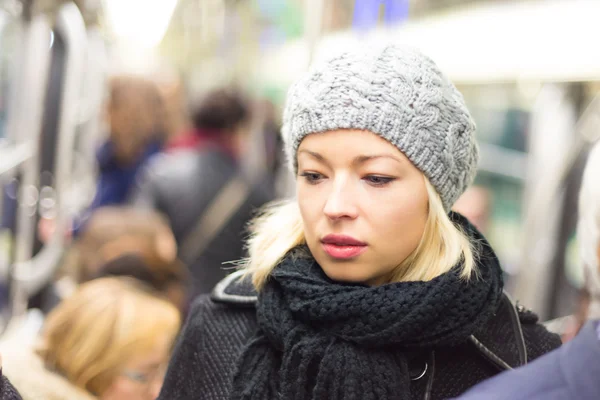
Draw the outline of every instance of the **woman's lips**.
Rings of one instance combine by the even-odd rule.
[[[360,246],[352,245],[337,245],[333,244],[323,243],[324,251],[330,256],[337,259],[349,259],[354,258],[358,256],[364,252],[368,248],[364,245]]]
[[[367,244],[361,241],[346,235],[326,235],[321,241],[325,252],[330,256],[337,259],[350,259],[358,256],[364,252],[367,248]]]

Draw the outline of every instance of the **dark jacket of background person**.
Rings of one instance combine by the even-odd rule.
[[[214,197],[238,172],[235,161],[223,151],[200,150],[182,151],[171,154],[162,155],[152,162],[132,200],[132,204],[136,206],[152,208],[164,214],[170,222],[176,241],[180,245],[195,226],[197,221],[210,204]],[[268,189],[257,186],[251,192],[247,199],[216,236],[199,258],[188,264],[193,278],[193,294],[207,293],[235,266],[223,264],[232,261],[237,261],[244,257],[244,241],[247,224],[256,209],[272,198]]]
[[[104,143],[97,152],[97,159],[99,170],[98,182],[96,196],[91,206],[92,209],[98,208],[104,206],[124,204],[129,196],[129,192],[134,185],[136,174],[145,163],[154,155],[159,153],[161,149],[161,143],[156,141],[147,145],[143,152],[138,158],[128,165],[121,165],[116,158],[113,142],[108,142]]]
[[[194,303],[187,323],[174,351],[159,400],[227,400],[232,378],[238,357],[244,345],[257,329],[255,305],[256,293],[249,282],[236,280],[234,274],[219,284],[211,296],[201,296]],[[523,334],[527,360],[532,360],[560,346],[560,338],[537,323],[538,319],[534,313],[520,308],[516,310],[505,295],[494,317],[484,326],[476,336],[481,346],[469,341],[457,347],[435,349],[433,361],[428,354],[413,354],[410,358],[409,368],[412,381],[411,393],[413,399],[424,400],[426,391],[430,391],[430,399],[443,399],[457,396],[476,384],[499,373],[509,367],[517,367],[524,364],[525,353],[520,348],[517,319],[520,323]],[[492,352],[492,356],[482,346]]]
[[[124,204],[128,198],[138,172],[149,159],[160,151],[166,139],[166,134],[164,105],[158,87],[154,82],[140,77],[123,75],[113,77],[109,83],[109,97],[106,114],[110,132],[107,139],[100,146],[96,155],[98,171],[98,178],[95,196],[87,211],[75,222],[74,233],[78,234],[93,210],[106,206]]]
[[[136,191],[132,196],[131,203],[137,207],[152,208],[164,214],[169,221],[177,243],[181,246],[218,193],[232,178],[240,173],[235,135],[240,135],[236,131],[247,121],[248,113],[244,104],[234,95],[224,91],[217,91],[208,95],[194,117],[196,128],[184,149],[180,148],[172,153],[163,154],[153,159],[145,172],[141,177]],[[240,260],[244,255],[244,241],[247,223],[258,208],[273,198],[267,185],[263,186],[257,185],[251,189],[246,200],[209,244],[196,260],[184,260],[189,266],[193,279],[192,294],[207,293],[235,267],[224,263]]]
[[[96,187],[96,192],[93,200],[87,211],[77,220],[74,226],[74,234],[79,235],[83,227],[88,221],[91,214],[97,209],[103,207],[124,204],[127,200],[134,185],[136,177],[142,166],[146,164],[152,156],[158,154],[161,150],[161,144],[157,141],[149,144],[138,159],[128,165],[121,165],[116,158],[113,142],[107,141],[97,150],[98,177]]]
[[[477,386],[458,399],[463,400],[473,400],[477,399],[496,400],[559,400],[567,399],[588,400],[600,398],[600,341],[597,328],[599,322],[588,322],[575,338],[556,350],[525,367],[506,372]]]

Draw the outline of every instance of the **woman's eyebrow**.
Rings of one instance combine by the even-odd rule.
[[[403,163],[402,160],[395,156],[390,154],[371,154],[367,155],[360,155],[355,157],[352,162],[353,165],[358,165],[366,163],[366,162],[381,158],[387,158],[395,161],[401,164]],[[298,154],[306,154],[310,156],[318,161],[323,163],[328,164],[328,162],[325,157],[320,154],[316,152],[304,149],[298,150]]]
[[[302,154],[306,154],[316,159],[316,160],[326,164],[328,164],[327,160],[320,154],[319,153],[304,149],[302,149],[298,151],[298,155]]]
[[[373,154],[371,155],[361,155],[354,158],[352,163],[355,165],[359,165],[376,159],[385,158],[393,160],[401,164],[402,164],[402,160],[390,154]]]

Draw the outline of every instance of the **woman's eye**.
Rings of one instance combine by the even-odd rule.
[[[395,180],[395,178],[372,175],[370,175],[363,178],[363,179],[373,186],[383,186]]]
[[[323,179],[323,175],[319,173],[311,172],[304,172],[300,174],[308,183],[315,184],[319,182],[319,181]]]

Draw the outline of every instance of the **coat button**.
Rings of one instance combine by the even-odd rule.
[[[411,374],[410,377],[411,381],[416,381],[422,378],[426,375],[428,369],[428,365],[426,361],[424,364],[424,366],[420,372],[414,375]]]

